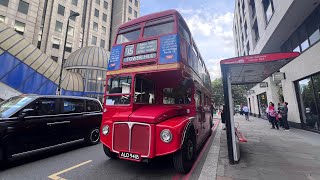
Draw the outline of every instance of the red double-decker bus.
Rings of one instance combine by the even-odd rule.
[[[175,9],[144,16],[121,25],[114,43],[108,65],[107,82],[101,131],[101,140],[106,155],[113,159],[120,158],[135,161],[148,161],[154,157],[172,154],[175,168],[180,172],[187,173],[191,168],[196,157],[196,152],[210,135],[213,124],[210,108],[211,103],[210,78],[208,71],[193,39],[186,23],[180,14]]]

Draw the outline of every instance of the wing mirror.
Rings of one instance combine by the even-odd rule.
[[[19,115],[19,119],[22,120],[25,118],[25,117],[34,115],[35,110],[33,109],[25,109],[21,111]]]

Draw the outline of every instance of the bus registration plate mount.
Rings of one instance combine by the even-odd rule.
[[[126,152],[119,152],[119,158],[127,160],[135,161],[140,162],[141,160],[141,155],[136,153]]]

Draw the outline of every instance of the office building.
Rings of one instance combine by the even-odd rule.
[[[288,119],[291,125],[297,127],[319,132],[320,128],[320,60],[320,0],[310,0],[306,1],[296,0],[236,0],[235,5],[234,20],[233,27],[234,35],[235,53],[239,56],[254,54],[280,52],[299,52],[302,54],[270,77],[264,80],[264,86],[257,85],[253,87],[247,97],[250,110],[252,114],[261,117],[266,117],[266,109],[268,102],[272,102],[276,104],[281,101],[285,101],[289,103]]]
[[[91,46],[101,47],[109,50],[112,35],[111,31],[115,31],[119,25],[131,19],[138,17],[140,12],[140,0],[128,0],[126,1],[120,0],[63,0],[59,1],[39,0],[0,0],[0,22],[4,22],[10,27],[14,28],[18,33],[22,35],[30,42],[36,46],[54,60],[60,63],[62,59],[65,34],[68,34],[65,51],[65,60],[73,52],[82,47]],[[70,18],[68,32],[66,32],[66,28],[69,16],[74,13],[79,13],[79,16]]]

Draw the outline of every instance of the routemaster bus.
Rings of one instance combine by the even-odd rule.
[[[119,27],[108,64],[107,83],[104,100],[104,109],[101,130],[101,140],[106,155],[112,159],[122,159],[140,162],[147,162],[156,157],[172,154],[173,164],[177,171],[184,173],[190,172],[197,152],[210,134],[213,124],[210,108],[211,102],[210,77],[207,69],[185,21],[176,10],[169,10],[144,16],[127,22]]]

